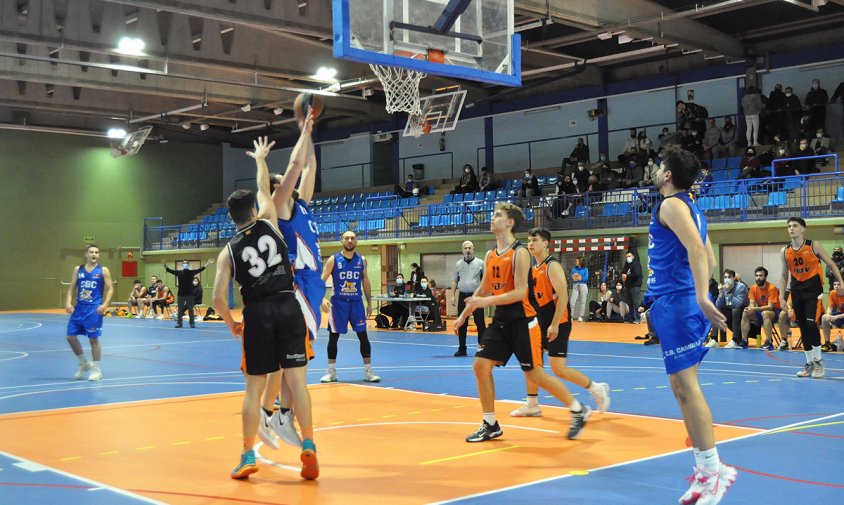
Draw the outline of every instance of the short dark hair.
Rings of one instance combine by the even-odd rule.
[[[730,274],[731,277],[735,277],[736,276],[736,272],[733,270],[729,269],[725,269],[724,272],[726,274]]]
[[[536,227],[528,230],[528,235],[532,237],[538,236],[547,242],[550,242],[551,238],[550,231],[543,227]]]
[[[95,244],[91,243],[93,244],[90,244],[86,245],[86,250],[85,248],[86,254],[91,248],[95,248],[99,249],[99,246]]]
[[[767,269],[761,266],[760,266],[755,269],[754,274],[761,272],[763,272],[766,278],[769,274],[769,273]]]
[[[801,218],[797,217],[791,217],[787,220],[787,224],[789,224],[793,222],[795,222],[799,224],[803,227],[805,228],[807,226],[805,220]]]
[[[683,149],[676,145],[670,145],[665,150],[663,160],[665,166],[665,170],[672,172],[672,182],[675,187],[682,190],[689,190],[695,181],[701,166],[700,160],[692,153]]]
[[[249,221],[253,210],[256,204],[256,195],[251,191],[243,189],[237,189],[228,197],[227,204],[228,211],[234,222],[239,224]]]
[[[414,262],[409,265],[413,268],[418,268],[419,266],[418,264]]]
[[[133,282],[134,285],[138,285],[142,283],[141,282],[139,279],[135,279]]]

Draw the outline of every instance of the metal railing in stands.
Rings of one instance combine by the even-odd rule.
[[[791,161],[797,161],[815,159],[821,159],[832,158],[834,163],[834,172],[838,173],[838,164],[839,156],[835,153],[830,154],[801,157],[796,157],[777,159],[772,160],[772,173],[775,177],[778,174],[776,169],[778,164],[781,165]]]
[[[360,179],[361,183],[360,188],[365,188],[370,186],[369,181],[366,181],[365,178],[366,166],[371,166],[375,164],[372,162],[367,162],[365,163],[359,163],[344,165],[329,167],[321,168],[321,172],[325,173],[331,171],[339,169],[350,169],[354,167],[360,167]],[[350,174],[344,174],[344,179],[351,179],[354,174],[348,173]],[[350,186],[349,188],[354,188],[354,186]],[[371,167],[370,169],[370,177],[371,175]],[[325,174],[321,177],[325,178]]]
[[[406,180],[409,171],[407,162],[411,161],[410,169],[412,172],[412,164],[421,163],[428,159],[433,159],[438,157],[447,156],[449,159],[448,164],[450,167],[450,178],[454,180],[455,176],[454,156],[452,151],[445,151],[436,153],[424,155],[418,155],[398,158],[401,165],[401,171],[400,176],[402,181]],[[427,168],[427,174],[421,180],[426,180],[443,179],[446,177],[431,177],[431,169]]]

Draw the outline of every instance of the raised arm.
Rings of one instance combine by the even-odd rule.
[[[66,295],[66,305],[65,309],[68,314],[72,314],[74,310],[73,302],[78,291],[77,286],[77,279],[79,270],[79,266],[75,266],[72,273],[71,282]]]
[[[308,205],[313,198],[316,174],[318,170],[317,161],[312,137],[308,136],[306,149],[307,153],[307,160],[302,171],[302,176],[298,188],[299,197]]]
[[[246,152],[247,156],[251,157],[255,160],[257,172],[256,177],[257,191],[258,219],[266,219],[273,223],[273,226],[277,226],[277,212],[270,193],[270,183],[268,167],[267,168],[266,159],[275,142],[269,142],[267,137],[263,136],[253,141],[254,151]]]
[[[308,153],[306,143],[310,141],[310,136],[313,125],[313,117],[309,107],[307,116],[301,127],[300,136],[296,144],[291,152],[287,168],[281,179],[281,183],[272,196],[273,202],[278,216],[289,217],[289,212],[293,190],[307,160]]]
[[[215,310],[223,319],[234,337],[238,338],[242,335],[240,323],[235,321],[232,316],[227,300],[228,287],[232,279],[232,265],[230,256],[227,247],[220,252],[218,259],[218,266],[216,272],[213,294],[213,303]]]
[[[103,299],[103,303],[97,308],[97,314],[104,315],[106,311],[107,311],[112,299],[114,291],[111,275],[109,269],[103,265],[102,269],[103,273],[104,292]]]

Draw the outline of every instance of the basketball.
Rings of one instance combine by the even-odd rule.
[[[320,116],[324,108],[324,102],[321,96],[310,93],[300,93],[296,98],[293,106],[295,117],[298,121],[304,120],[308,105],[312,108],[313,115],[315,120]]]

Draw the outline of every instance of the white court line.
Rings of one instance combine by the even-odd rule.
[[[6,358],[0,358],[0,361],[9,361],[17,359],[21,359],[27,357],[28,353],[20,351],[6,351],[0,350],[0,355],[3,354],[19,354],[18,356],[14,356]]]
[[[107,378],[100,382],[113,381],[118,381],[147,380],[163,378],[194,377],[201,377],[231,375],[242,376],[241,371],[228,371],[224,372],[203,372],[179,374],[168,374],[126,377]],[[67,385],[76,385],[91,384],[84,380],[67,380],[69,381],[38,384],[31,384],[25,385],[0,387],[0,390],[32,388],[36,388],[48,386]]]
[[[34,321],[12,321],[13,323],[18,324],[23,324],[25,323],[30,324],[34,324],[35,326],[28,328],[17,328],[6,330],[0,330],[0,334],[7,333],[11,333],[23,331],[27,331],[39,328],[39,327],[43,326],[42,324]],[[0,319],[0,323],[7,322]]]
[[[138,500],[145,503],[165,505],[165,502],[161,502],[147,497],[114,487],[80,476],[51,467],[45,466],[43,467],[56,474],[89,484],[96,488],[106,489],[121,495]],[[1,451],[0,456],[4,456],[10,459],[17,460],[21,463],[33,465],[44,466],[33,461]]]
[[[145,387],[163,385],[235,385],[241,387],[246,383],[242,382],[173,382],[136,383],[124,384],[101,384],[102,381],[97,381],[101,383],[91,387],[61,388],[27,392],[4,396],[0,396],[0,401],[16,398],[46,394],[57,393],[66,393],[72,391],[92,391],[105,389]],[[98,407],[104,405],[114,405],[109,403],[97,403],[99,404],[79,406],[80,407]],[[138,401],[148,401],[169,400],[173,397],[167,397]],[[46,410],[61,410],[60,409],[43,409]],[[79,408],[77,407],[61,407],[64,408]],[[14,414],[20,414],[20,412],[14,412]],[[39,412],[39,409],[32,412]]]

